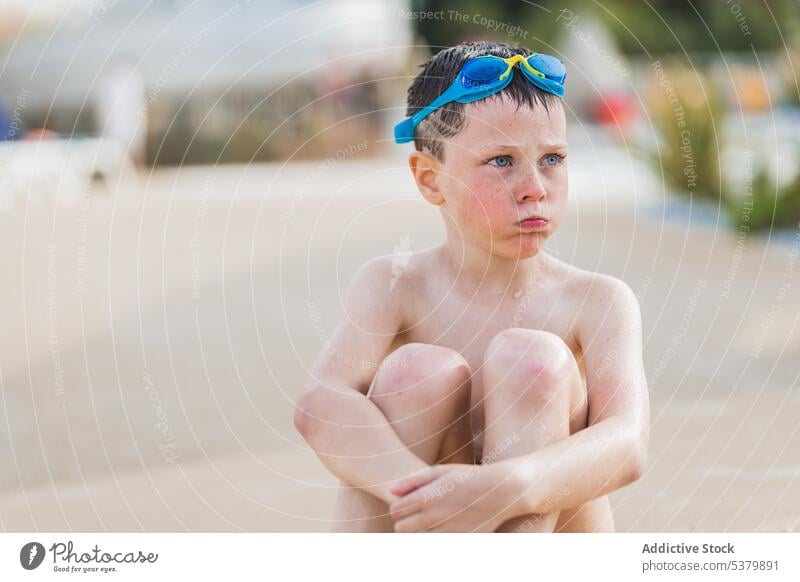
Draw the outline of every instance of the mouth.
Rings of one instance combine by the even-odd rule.
[[[527,218],[520,221],[516,224],[522,229],[527,230],[541,230],[547,227],[549,221],[541,217],[534,216]]]

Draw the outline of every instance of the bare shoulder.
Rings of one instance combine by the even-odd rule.
[[[351,282],[351,288],[355,289],[362,288],[366,288],[372,291],[378,290],[388,283],[391,270],[391,265],[390,256],[384,255],[371,258],[362,264],[357,270],[353,276]]]
[[[361,265],[352,277],[348,289],[348,304],[354,302],[369,304],[383,304],[396,303],[397,297],[391,296],[396,284],[395,280],[397,268],[393,256],[389,255],[384,255],[371,258]]]
[[[638,320],[640,316],[640,310],[637,297],[629,285],[625,281],[607,274],[587,270],[553,258],[555,271],[560,273],[560,278],[563,282],[565,294],[576,302],[576,308],[580,310],[582,320],[588,319],[598,323],[610,317],[626,320]]]
[[[361,310],[370,307],[375,316],[390,316],[399,324],[404,320],[409,308],[408,304],[433,268],[433,258],[431,250],[408,252],[396,250],[392,254],[377,256],[366,261],[357,271],[351,281],[346,302],[350,309]]]
[[[309,375],[310,381],[315,384],[326,382],[330,385],[335,384],[354,387],[366,395],[374,377],[377,363],[382,360],[402,325],[402,311],[398,302],[393,299],[390,292],[391,270],[391,258],[379,256],[367,261],[359,267],[349,281],[343,303],[344,312],[332,334],[325,340],[323,349],[318,353]]]
[[[435,248],[412,252],[403,250],[402,244],[390,255],[380,256],[373,260],[380,264],[380,272],[395,300],[402,300],[411,292],[418,293],[424,283],[430,280],[431,275],[437,271],[438,255]]]

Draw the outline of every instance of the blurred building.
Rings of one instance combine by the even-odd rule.
[[[1,8],[0,51],[0,98],[12,104],[23,91],[27,98],[23,114],[26,127],[42,127],[68,134],[102,134],[97,107],[111,77],[118,83],[142,83],[145,89],[139,116],[146,127],[148,161],[162,163],[203,162],[319,156],[378,134],[387,108],[395,103],[397,77],[405,71],[412,34],[410,21],[398,15],[408,7],[408,0],[332,0],[314,3],[302,0],[156,0],[147,4],[134,0],[50,0],[45,10],[14,0]],[[128,80],[117,73],[121,62],[132,72]]]

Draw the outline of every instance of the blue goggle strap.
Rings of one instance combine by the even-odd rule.
[[[498,92],[510,84],[512,75],[508,75],[505,79],[499,80],[479,88],[467,88],[462,84],[460,74],[449,87],[443,93],[427,106],[419,110],[412,116],[397,124],[394,129],[395,143],[399,144],[413,141],[415,129],[418,124],[434,111],[447,104],[454,101],[462,103],[467,103],[483,99]]]
[[[446,90],[427,106],[419,110],[415,114],[396,125],[394,129],[395,142],[399,144],[413,141],[416,126],[430,114],[444,105],[455,100],[463,94],[463,88],[457,78]]]

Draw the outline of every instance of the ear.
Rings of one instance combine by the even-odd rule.
[[[419,190],[423,197],[430,203],[438,206],[444,203],[444,197],[438,183],[441,167],[441,163],[433,156],[427,152],[414,151],[410,155],[408,161],[411,172],[415,180]]]

